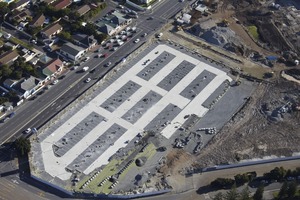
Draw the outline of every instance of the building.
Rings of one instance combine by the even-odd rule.
[[[82,6],[81,7],[77,9],[77,13],[80,15],[78,16],[82,16],[92,9],[90,7],[89,5],[84,5]]]
[[[16,2],[15,6],[16,5],[15,9],[20,10],[21,10],[27,6],[30,2],[30,0],[20,0],[18,1],[14,1]]]
[[[38,15],[34,18],[33,19],[29,25],[29,27],[35,28],[36,27],[41,27],[44,23],[46,19],[44,15],[43,14],[39,14],[41,15]]]
[[[63,29],[63,28],[58,22],[53,24],[52,24],[42,30],[41,33],[44,38],[50,39],[54,36],[60,33]]]
[[[41,80],[35,77],[31,76],[29,78],[25,78],[13,87],[13,91],[14,89],[18,94],[21,100],[22,98],[26,99],[32,95],[34,93],[35,93],[38,88],[42,86],[41,81]]]
[[[67,58],[68,59],[75,61],[77,61],[85,54],[86,50],[83,48],[79,46],[73,44],[69,42],[67,43],[65,43],[61,48],[59,52],[59,54],[60,54]]]
[[[54,78],[62,72],[64,66],[62,61],[58,58],[56,59],[55,59],[51,61],[44,66],[42,70],[43,75],[45,75],[47,80],[51,80],[51,78]]]
[[[0,66],[6,64],[10,65],[11,64],[19,57],[19,53],[18,55],[17,51],[12,50],[10,51],[9,51],[5,53],[0,56]]]
[[[97,42],[96,38],[95,40],[93,35],[89,36],[85,34],[76,34],[72,36],[73,40],[75,44],[84,48],[87,50],[89,50],[95,47],[97,43]]]
[[[55,1],[51,4],[54,8],[58,10],[63,9],[69,6],[70,4],[71,6],[72,1],[70,0],[58,0],[56,1]]]
[[[14,11],[10,17],[8,18],[11,20],[13,20],[17,22],[18,23],[22,22],[20,21],[24,21],[28,18],[26,17],[31,17],[32,15],[31,11],[27,9],[21,11],[17,10],[14,10]]]
[[[148,4],[154,0],[137,0],[140,2],[138,3],[144,4]]]
[[[111,15],[107,17],[95,24],[98,28],[99,31],[108,35],[113,35],[121,30],[127,25],[131,23],[131,19],[128,19],[124,17],[121,13],[114,11]]]
[[[17,80],[7,79],[3,82],[3,86],[9,90],[10,90],[14,87],[13,86],[17,84],[20,80]]]
[[[9,47],[13,48],[11,49],[13,50],[19,47],[19,44],[16,43],[12,41],[8,41],[6,42],[5,42],[4,46]]]

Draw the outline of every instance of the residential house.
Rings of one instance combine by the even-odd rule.
[[[56,1],[54,0],[43,0],[43,2],[44,2],[48,5],[53,3],[54,2]]]
[[[40,27],[44,24],[46,18],[45,17],[43,14],[39,14],[41,15],[38,15],[30,22],[29,27],[33,28]]]
[[[110,15],[102,20],[95,24],[98,28],[99,31],[111,36],[123,29],[125,26],[131,23],[131,19],[129,19],[125,18],[122,14],[116,11]]]
[[[32,94],[36,92],[37,89],[42,86],[42,81],[36,77],[30,76],[29,78],[25,78],[21,79],[22,80],[12,87],[13,90],[16,91],[20,99],[26,99],[32,95]]]
[[[21,10],[27,6],[30,2],[30,0],[20,0],[18,1],[14,1],[16,2],[15,6],[16,4],[15,9],[17,10]]]
[[[148,4],[152,1],[154,0],[138,0],[140,4],[141,3],[144,4]]]
[[[72,1],[70,0],[57,0],[55,1],[51,4],[54,8],[58,10],[63,9],[69,6],[70,4],[71,6]]]
[[[74,34],[76,35],[72,35],[73,40],[75,44],[82,47],[87,50],[89,50],[95,47],[97,43],[97,40],[93,38],[95,37],[93,35],[89,36],[85,34]]]
[[[92,9],[90,7],[89,5],[84,5],[82,6],[81,7],[77,9],[77,13],[80,15],[78,16],[82,16]]]
[[[14,10],[13,14],[8,18],[11,20],[13,20],[17,22],[18,23],[19,23],[26,20],[28,16],[29,17],[33,16],[32,15],[32,12],[30,10],[26,9],[21,11],[19,10]]]
[[[56,59],[54,59],[45,65],[42,70],[43,76],[44,74],[46,76],[46,80],[51,80],[51,78],[54,78],[62,72],[64,65],[62,61],[58,58]]]
[[[30,64],[35,65],[37,64],[40,59],[39,57],[33,57],[29,62]]]
[[[19,53],[18,55],[17,51],[11,50],[5,53],[0,56],[0,66],[6,64],[10,65],[11,64],[19,57]]]
[[[4,46],[9,47],[13,48],[11,49],[13,50],[17,48],[18,46],[19,48],[19,44],[16,43],[12,41],[8,41],[6,42],[5,42]]]
[[[9,90],[10,90],[14,87],[13,86],[17,84],[20,80],[17,80],[7,79],[3,82],[3,86]]]
[[[79,46],[73,44],[69,42],[67,43],[66,43],[60,48],[60,52],[59,53],[69,59],[74,61],[78,61],[85,53],[87,51],[83,48]]]
[[[48,26],[41,31],[42,36],[45,38],[50,39],[54,36],[60,33],[63,29],[63,28],[58,22],[53,24],[52,24]]]

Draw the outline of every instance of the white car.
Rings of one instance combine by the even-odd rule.
[[[58,80],[54,80],[53,82],[53,86],[54,85],[58,83]]]
[[[89,60],[90,57],[86,57],[86,59],[85,57],[83,61],[86,62],[88,60]]]
[[[139,39],[137,39],[133,42],[136,43],[137,43],[141,40]]]
[[[24,132],[27,134],[31,132],[32,131],[31,128],[27,128]]]
[[[31,39],[31,43],[36,44],[37,44],[37,41],[33,39],[32,41]]]
[[[162,37],[163,33],[160,33],[155,36],[158,38]]]
[[[87,83],[89,83],[91,80],[91,78],[88,78],[84,81]]]
[[[141,36],[144,37],[145,37],[149,34],[145,33]]]

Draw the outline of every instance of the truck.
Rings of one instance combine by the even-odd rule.
[[[83,67],[82,71],[85,72],[89,70],[89,68],[90,67],[86,66],[84,67]]]

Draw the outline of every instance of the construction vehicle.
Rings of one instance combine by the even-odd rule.
[[[177,25],[176,29],[178,30],[176,31],[182,31],[183,30],[181,26]]]
[[[229,26],[229,21],[227,19],[223,19],[220,24],[222,25],[220,26],[227,27]]]

